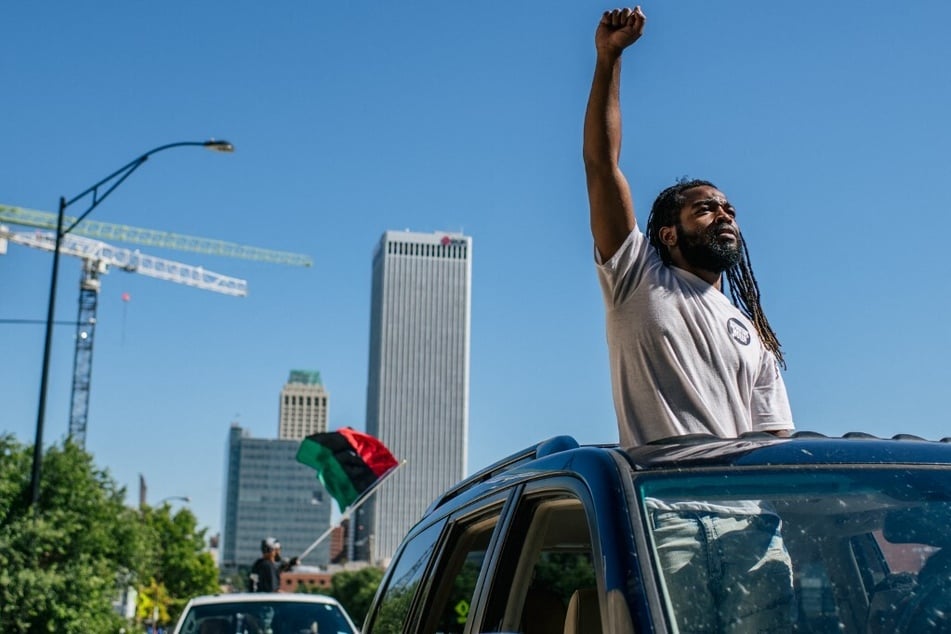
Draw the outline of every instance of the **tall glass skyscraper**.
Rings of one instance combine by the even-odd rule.
[[[374,562],[389,560],[404,535],[437,496],[465,476],[468,434],[471,278],[472,238],[458,233],[423,234],[404,231],[386,231],[373,257],[366,430],[384,443],[398,459],[408,463],[383,484],[370,508],[358,515],[358,526],[369,533],[369,558]]]

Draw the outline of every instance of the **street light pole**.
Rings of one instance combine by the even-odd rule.
[[[33,458],[29,506],[35,505],[39,501],[43,438],[52,338],[52,330],[54,323],[56,291],[62,238],[71,231],[96,207],[153,154],[173,147],[192,146],[200,146],[216,151],[230,153],[234,151],[233,145],[227,141],[209,140],[201,142],[178,142],[157,147],[143,154],[69,200],[61,196],[59,200],[57,223],[45,332],[44,346]],[[93,198],[90,206],[72,222],[68,228],[64,230],[65,210],[71,205],[91,194]],[[99,189],[111,183],[108,187],[100,196]]]

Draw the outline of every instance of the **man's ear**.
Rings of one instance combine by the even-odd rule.
[[[676,246],[677,242],[677,233],[675,225],[661,227],[658,232],[661,243],[668,247]]]

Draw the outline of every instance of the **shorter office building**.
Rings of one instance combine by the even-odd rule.
[[[281,544],[283,558],[288,559],[299,555],[330,527],[332,498],[326,493],[314,470],[297,462],[296,454],[301,441],[296,440],[251,438],[250,432],[233,423],[229,431],[227,448],[223,529],[220,545],[221,559],[220,564],[221,574],[226,577],[249,570],[254,561],[261,555],[261,540],[274,536]],[[326,539],[306,556],[307,564],[326,567],[330,560],[330,543]]]
[[[288,380],[281,390],[279,405],[279,422],[278,437],[282,439],[302,439],[311,434],[326,432],[328,427],[329,407],[329,393],[323,385],[318,371],[308,370],[291,370]]]

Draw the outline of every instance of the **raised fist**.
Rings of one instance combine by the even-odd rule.
[[[618,55],[626,48],[635,42],[642,34],[646,18],[640,7],[636,5],[633,9],[627,8],[606,11],[603,15],[597,29],[595,39],[596,48],[599,53]]]

